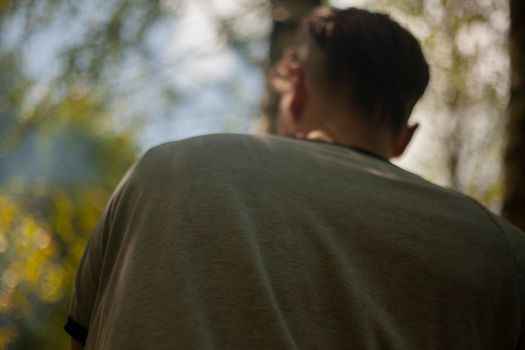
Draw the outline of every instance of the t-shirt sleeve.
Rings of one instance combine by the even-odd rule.
[[[520,337],[517,349],[521,350],[525,350],[525,233],[521,231],[517,228],[499,217],[496,220],[498,225],[507,237],[512,255],[514,260],[516,276],[520,301],[521,329]]]
[[[108,237],[112,222],[112,216],[121,194],[124,190],[135,167],[134,165],[122,180],[112,196],[103,214],[90,235],[86,248],[82,257],[77,271],[69,313],[64,329],[69,335],[82,344],[85,344],[96,301],[101,289],[100,280]]]
[[[90,236],[83,256],[78,267],[70,309],[69,315],[64,329],[69,335],[82,344],[85,344],[94,304],[96,298],[99,285],[99,280],[104,253],[104,231],[108,224],[108,209],[106,211],[95,227]]]

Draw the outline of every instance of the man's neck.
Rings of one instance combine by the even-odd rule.
[[[389,135],[381,135],[379,129],[374,132],[366,132],[363,130],[350,129],[354,132],[349,132],[343,133],[336,130],[315,129],[307,133],[304,137],[306,139],[323,141],[324,142],[350,146],[362,149],[386,159],[391,159],[390,146],[390,139]]]

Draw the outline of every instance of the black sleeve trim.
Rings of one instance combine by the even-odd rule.
[[[85,345],[88,332],[88,330],[77,322],[70,316],[69,316],[66,323],[64,327],[64,329],[70,336],[83,345]]]

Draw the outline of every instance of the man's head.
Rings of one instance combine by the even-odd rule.
[[[322,133],[330,141],[365,147],[388,158],[398,156],[404,151],[417,126],[408,126],[408,120],[414,106],[424,92],[429,80],[429,69],[417,39],[387,15],[354,8],[341,10],[325,7],[314,10],[304,21],[295,48],[286,54],[275,68],[274,84],[282,93],[278,133],[302,137],[314,132]]]

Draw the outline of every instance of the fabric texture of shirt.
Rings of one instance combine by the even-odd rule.
[[[272,136],[220,134],[193,138],[161,145],[147,152],[128,173],[115,192],[91,237],[79,267],[67,329],[73,337],[86,342],[86,349],[483,349],[524,349],[525,235],[468,197],[430,183],[382,159],[341,146]]]

